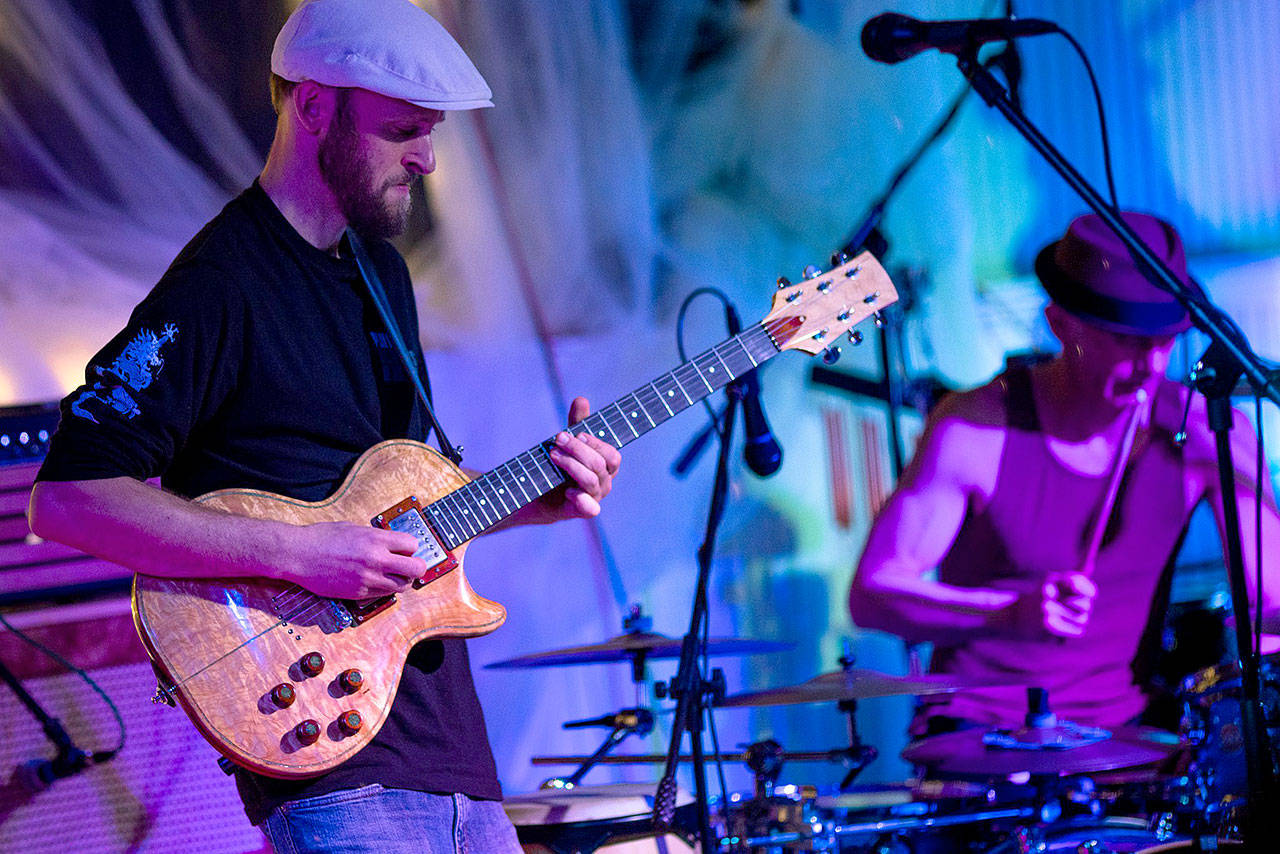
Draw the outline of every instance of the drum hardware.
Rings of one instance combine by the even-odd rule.
[[[940,775],[984,779],[1008,778],[1014,775],[1028,775],[1032,777],[1056,777],[1088,774],[1122,768],[1153,765],[1167,761],[1177,749],[1151,739],[1142,728],[1115,728],[1107,739],[1074,747],[1060,748],[1015,749],[988,745],[984,740],[987,731],[976,728],[926,738],[909,745],[901,755],[907,762],[923,766]]]
[[[1233,661],[1200,670],[1185,679],[1180,693],[1183,709],[1180,732],[1190,747],[1191,757],[1181,797],[1209,813],[1217,814],[1220,805],[1227,805],[1247,794],[1248,782],[1240,701],[1242,689],[1241,669],[1238,662]],[[1280,677],[1272,660],[1263,659],[1260,670],[1262,723],[1266,740],[1263,766],[1274,773],[1280,721]],[[1240,804],[1235,804],[1230,811],[1237,812]]]
[[[562,729],[571,729],[600,726],[612,727],[611,731],[597,750],[583,761],[568,777],[554,777],[544,781],[539,788],[546,789],[571,789],[577,786],[588,771],[597,764],[615,747],[628,736],[632,734],[643,736],[652,731],[654,720],[653,714],[649,710],[641,708],[631,708],[597,718],[572,721],[562,724]]]
[[[981,687],[1008,687],[1008,682],[955,676],[948,674],[928,674],[917,676],[893,676],[869,669],[851,668],[826,673],[799,684],[777,688],[731,695],[719,702],[718,707],[753,707],[865,699],[875,697],[922,695],[952,692]]]
[[[977,727],[925,738],[910,745],[901,754],[905,760],[946,776],[988,778],[1079,776],[1121,768],[1150,765],[1167,761],[1174,752],[1174,746],[1160,743],[1154,735],[1146,735],[1143,730],[1119,728],[1113,731],[1062,721],[1050,710],[1047,690],[1033,686],[1028,689],[1028,708],[1024,727],[1017,729],[985,729]]]
[[[632,665],[632,680],[638,683],[646,681],[646,668],[649,660],[679,658],[682,641],[660,634],[637,629],[598,643],[552,650],[486,664],[486,669],[507,668],[529,668],[626,661]],[[709,656],[747,655],[782,651],[794,647],[792,643],[730,637],[708,638],[706,649]]]
[[[777,741],[771,739],[750,744],[745,751],[745,763],[753,773],[754,793],[752,797],[744,799],[737,795],[730,797],[718,814],[718,831],[722,846],[733,852],[744,850],[742,840],[784,832],[800,833],[807,841],[806,850],[823,850],[813,845],[812,840],[823,831],[822,823],[813,810],[817,788],[789,786],[779,790],[774,787],[784,765],[786,753]]]
[[[677,831],[661,834],[654,827],[650,813],[653,791],[653,784],[611,784],[596,786],[583,786],[567,790],[544,790],[529,794],[508,796],[502,805],[515,826],[522,849],[528,854],[584,854],[598,851],[602,854],[670,854],[695,852],[690,829],[695,823],[692,799],[681,791],[676,810]]]

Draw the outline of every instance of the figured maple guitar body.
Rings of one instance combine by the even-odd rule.
[[[394,602],[359,625],[341,626],[328,602],[286,583],[235,579],[165,579],[138,574],[134,581],[133,606],[136,627],[154,663],[195,725],[218,750],[241,765],[266,775],[285,778],[313,776],[335,767],[370,741],[387,718],[409,649],[420,640],[433,637],[470,637],[488,633],[504,623],[505,608],[474,593],[460,564],[423,587],[398,594]],[[233,513],[301,525],[331,521],[364,523],[409,495],[428,501],[463,486],[468,480],[458,468],[426,445],[408,440],[388,440],[361,455],[341,487],[323,502],[303,502],[260,491],[231,489],[208,493],[196,502]],[[314,744],[302,744],[293,729],[305,720],[315,720],[322,731]],[[298,662],[313,651],[324,657],[324,668],[317,676],[304,676]],[[355,693],[346,693],[337,678],[350,668],[360,671],[364,682]],[[269,695],[279,684],[291,684],[297,698],[283,709]],[[349,735],[338,726],[339,717],[353,709],[363,720],[359,730]],[[453,550],[460,562],[466,544]]]

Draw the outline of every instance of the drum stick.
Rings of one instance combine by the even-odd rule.
[[[1114,461],[1102,503],[1095,519],[1090,541],[1079,571],[1089,577],[1093,575],[1102,538],[1111,519],[1120,484],[1127,468],[1139,426],[1146,421],[1149,409],[1147,405],[1148,397],[1145,389],[1139,389],[1135,395],[1137,399]]]

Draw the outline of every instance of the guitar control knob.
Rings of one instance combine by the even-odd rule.
[[[293,730],[294,734],[298,741],[304,745],[310,745],[315,743],[320,739],[321,729],[317,721],[309,719],[298,724]]]
[[[269,696],[272,703],[277,707],[283,709],[289,707],[296,700],[296,693],[294,687],[289,683],[281,683],[272,689]]]
[[[324,657],[318,652],[311,652],[300,658],[299,667],[304,676],[313,677],[318,675],[323,671],[325,664]]]
[[[361,715],[356,710],[348,710],[339,717],[337,723],[340,731],[345,735],[354,735],[361,729],[363,722]]]
[[[342,672],[338,677],[339,686],[344,693],[349,694],[353,694],[359,691],[363,685],[363,674],[357,669],[349,669]]]

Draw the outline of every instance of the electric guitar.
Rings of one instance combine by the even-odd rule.
[[[308,502],[256,490],[224,489],[194,499],[205,506],[227,512],[301,525],[346,520],[414,533],[427,568],[422,578],[400,594],[359,601],[327,600],[296,585],[264,579],[175,579],[135,575],[132,598],[135,625],[159,676],[158,701],[180,704],[204,737],[229,760],[258,773],[284,779],[314,776],[336,767],[371,741],[387,718],[410,647],[428,637],[473,637],[491,632],[505,621],[505,608],[474,593],[463,574],[462,561],[468,542],[521,508],[564,483],[567,476],[548,459],[549,439],[473,480],[432,448],[412,440],[387,440],[360,455],[342,485],[327,500]],[[824,273],[811,266],[797,285],[782,279],[766,318],[567,428],[573,435],[587,431],[620,448],[783,351],[832,352],[836,339],[860,321],[898,299],[886,272],[869,252]]]

